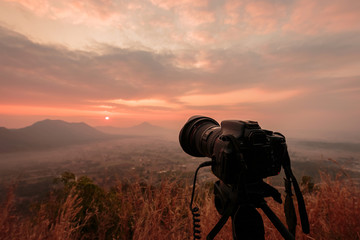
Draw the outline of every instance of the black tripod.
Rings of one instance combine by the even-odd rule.
[[[303,197],[296,179],[292,172],[290,165],[290,159],[286,148],[284,154],[284,159],[282,164],[285,174],[285,185],[286,197],[284,210],[289,231],[283,224],[269,207],[264,199],[266,197],[271,197],[279,203],[282,203],[281,194],[273,187],[265,183],[262,179],[255,181],[248,182],[242,173],[239,174],[237,184],[229,185],[220,180],[215,183],[214,187],[215,201],[215,205],[218,211],[222,216],[218,222],[208,235],[207,238],[209,240],[213,239],[225,224],[230,216],[232,218],[233,240],[243,239],[260,240],[264,240],[264,227],[262,218],[256,208],[260,208],[266,215],[283,237],[287,240],[291,240],[295,239],[295,232],[297,223],[295,210],[292,198],[292,191],[291,185],[293,185],[298,204],[298,208],[300,216],[302,231],[307,234],[310,232],[309,223],[304,201]],[[199,223],[200,219],[199,208],[193,207],[193,203],[197,174],[200,168],[213,165],[210,160],[199,165],[195,172],[192,195],[190,205],[190,209],[193,215],[194,239],[200,239]]]
[[[262,218],[256,208],[260,208],[265,214],[284,238],[284,239],[289,240],[295,239],[296,221],[296,216],[292,196],[291,184],[293,185],[298,203],[298,208],[300,215],[302,231],[307,234],[309,233],[309,224],[304,201],[298,184],[291,170],[289,162],[289,157],[283,166],[286,174],[285,183],[286,196],[285,203],[285,214],[289,231],[283,224],[275,214],[269,207],[264,199],[266,197],[271,197],[279,203],[282,203],[281,194],[273,187],[261,180],[246,183],[241,178],[236,185],[227,185],[219,179],[214,185],[215,205],[217,210],[222,216],[218,222],[208,235],[207,240],[213,239],[225,224],[230,216],[232,220],[233,240],[241,239],[248,240],[264,240],[264,226]],[[200,216],[198,207],[193,207],[193,203],[197,174],[200,168],[212,165],[211,161],[200,164],[195,173],[193,188],[190,206],[193,216],[193,231],[194,239],[200,239],[200,220]]]
[[[233,239],[236,240],[240,239],[249,240],[263,240],[265,232],[262,218],[256,208],[261,208],[262,210],[284,238],[284,239],[289,240],[295,239],[294,235],[290,233],[267,204],[263,197],[271,197],[276,201],[280,203],[282,202],[280,193],[276,189],[260,180],[260,181],[242,186],[230,186],[225,184],[221,181],[217,181],[214,186],[215,201],[215,205],[218,211],[222,216],[211,232],[208,234],[207,239],[213,239],[231,216],[232,222]]]

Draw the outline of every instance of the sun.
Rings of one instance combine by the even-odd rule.
[[[110,119],[107,115],[105,118],[105,120],[109,120]]]

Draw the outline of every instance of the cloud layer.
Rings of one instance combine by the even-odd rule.
[[[0,113],[3,117],[13,115],[34,115],[83,116],[84,121],[93,121],[84,117],[112,115],[129,122],[148,120],[163,122],[172,121],[177,128],[190,114],[206,114],[219,119],[234,118],[262,120],[270,128],[282,128],[294,133],[305,130],[326,132],[340,126],[336,131],[360,131],[356,119],[360,118],[360,20],[358,1],[242,1],[232,0],[221,2],[203,0],[199,1],[172,1],[166,0],[138,1],[63,1],[29,0],[25,1],[5,1],[0,4],[9,12],[0,16]]]

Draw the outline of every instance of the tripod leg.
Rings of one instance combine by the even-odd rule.
[[[218,222],[210,232],[207,236],[206,240],[212,240],[222,228],[225,224],[230,216],[232,215],[235,208],[234,209],[234,205],[229,205],[225,210],[221,218]]]
[[[264,240],[264,234],[265,234],[263,221],[261,216],[257,210],[253,206],[249,205],[240,205],[232,219],[233,240]]]
[[[280,220],[275,214],[269,207],[266,203],[264,203],[260,205],[260,207],[270,220],[280,233],[286,240],[295,240],[295,238],[288,230],[283,224]]]

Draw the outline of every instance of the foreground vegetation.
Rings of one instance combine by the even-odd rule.
[[[85,176],[77,178],[71,172],[65,172],[56,181],[53,189],[45,200],[40,203],[34,203],[29,208],[30,215],[16,211],[14,189],[9,189],[6,200],[0,205],[0,239],[192,239],[192,217],[189,207],[189,200],[191,192],[190,184],[173,176],[169,176],[156,183],[146,183],[140,179],[118,183],[116,187],[106,190],[96,184],[89,178]],[[348,178],[339,178],[331,179],[326,175],[322,175],[322,181],[314,187],[309,179],[303,179],[303,190],[309,216],[311,231],[309,235],[302,234],[299,225],[297,231],[297,239],[360,239],[360,188]],[[203,238],[211,230],[218,220],[219,216],[214,206],[211,188],[207,187],[197,188],[198,196],[197,202],[200,204],[202,233]],[[266,239],[283,239],[272,224],[264,217]],[[231,228],[231,222],[229,221],[215,239],[232,239]],[[284,223],[283,206],[276,203],[269,199],[269,205]]]

